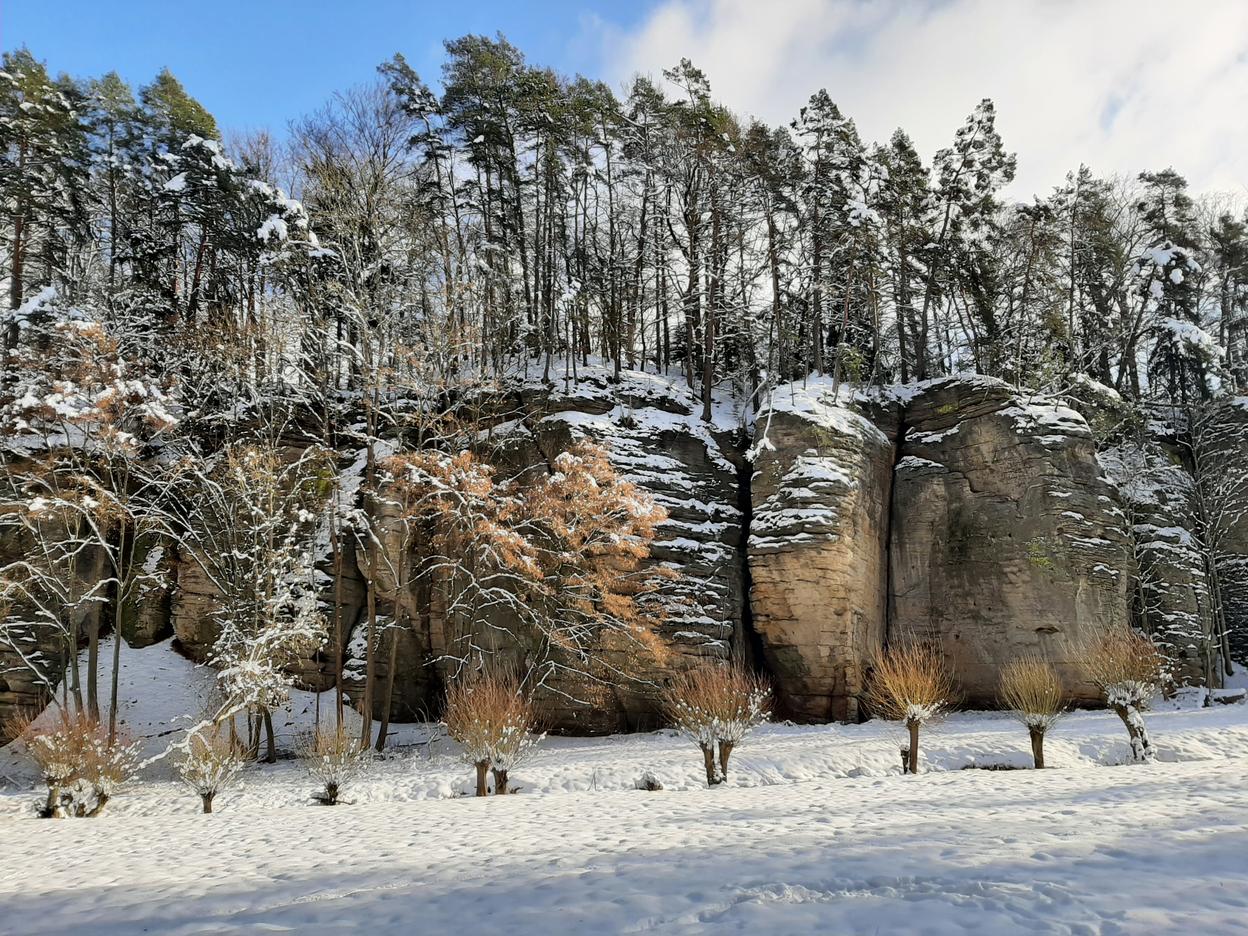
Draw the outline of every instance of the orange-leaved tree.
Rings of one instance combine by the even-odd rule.
[[[425,451],[394,456],[384,462],[386,497],[399,506],[405,529],[417,531],[408,539],[416,555],[405,581],[426,582],[437,592],[446,625],[447,655],[464,666],[503,650],[524,664],[531,687],[558,682],[554,677],[572,675],[582,687],[628,677],[631,658],[661,656],[665,648],[654,629],[661,616],[654,592],[671,572],[645,564],[657,526],[667,516],[648,494],[618,476],[600,447],[581,442],[555,459],[550,471],[534,479],[498,481],[494,467],[477,454]]]

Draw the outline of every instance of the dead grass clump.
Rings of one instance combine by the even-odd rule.
[[[84,712],[74,713],[62,708],[55,719],[42,723],[28,717],[16,721],[9,729],[38,768],[48,791],[46,802],[40,811],[41,815],[52,818],[99,816],[123,784],[129,780],[137,769],[139,744],[118,733],[110,740],[108,730]]]
[[[247,753],[237,744],[216,724],[192,735],[189,740],[186,753],[179,766],[179,772],[183,782],[201,798],[203,813],[212,813],[215,796],[232,786],[247,763]]]
[[[363,770],[370,756],[369,748],[362,746],[359,739],[341,727],[334,729],[322,726],[300,746],[299,753],[306,769],[321,785],[321,789],[312,796],[324,805],[337,805],[345,789]]]

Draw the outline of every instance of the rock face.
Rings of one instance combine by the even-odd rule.
[[[172,635],[171,601],[176,582],[174,560],[170,549],[153,536],[144,536],[136,543],[134,560],[141,570],[134,587],[134,593],[125,603],[121,619],[121,632],[128,646],[138,649],[160,642]]]
[[[1212,413],[1205,435],[1205,467],[1211,475],[1205,488],[1212,521],[1217,528],[1216,549],[1217,576],[1221,601],[1224,611],[1231,658],[1242,665],[1248,662],[1248,397],[1235,397],[1225,401]]]
[[[1087,423],[1077,412],[1052,402],[1022,398],[1003,383],[981,378],[937,381],[922,388],[905,406],[891,513],[889,639],[913,635],[940,645],[970,703],[993,704],[1001,665],[1026,654],[1056,663],[1075,698],[1092,699],[1096,692],[1073,664],[1081,647],[1128,619],[1130,587],[1134,571],[1130,534],[1116,487],[1104,476]]]
[[[1145,442],[1109,447],[1099,458],[1120,489],[1131,528],[1138,571],[1132,598],[1133,621],[1164,649],[1173,666],[1172,677],[1179,683],[1204,684],[1206,680],[1221,684],[1213,660],[1200,652],[1214,628],[1210,585],[1198,537],[1198,520],[1194,511],[1193,478],[1177,445],[1153,438]]]
[[[557,389],[526,390],[520,407],[526,418],[501,427],[505,455],[515,470],[547,471],[557,455],[580,438],[606,444],[611,463],[622,477],[650,494],[668,515],[651,546],[650,565],[672,568],[679,577],[662,584],[660,598],[665,616],[658,633],[669,651],[662,660],[645,655],[608,653],[608,663],[631,676],[605,696],[585,705],[583,688],[573,685],[558,686],[542,700],[548,721],[555,729],[587,733],[658,728],[662,723],[657,710],[657,690],[667,678],[705,658],[724,659],[748,646],[744,631],[744,565],[739,467],[741,461],[730,420],[708,426],[697,418],[698,401],[685,388],[653,375],[630,372],[618,386],[601,377],[581,381],[572,393]]]
[[[886,632],[887,546],[894,457],[894,442],[867,417],[831,402],[830,389],[821,383],[777,390],[765,432],[768,443],[757,456],[751,486],[753,508],[749,541],[752,616],[769,672],[774,673],[781,711],[800,720],[856,720],[867,664],[883,645]]]
[[[1217,631],[1211,612],[1216,603],[1196,537],[1203,521],[1193,506],[1193,467],[1172,438],[1098,451],[1085,417],[1052,401],[1025,397],[1001,382],[981,377],[949,378],[871,395],[832,392],[830,381],[814,380],[776,389],[748,438],[726,406],[702,423],[698,399],[679,382],[630,370],[619,383],[592,367],[576,381],[517,382],[487,432],[502,476],[524,480],[551,470],[557,455],[582,438],[604,443],[619,474],[651,494],[668,512],[647,562],[679,573],[661,586],[663,655],[639,657],[612,646],[599,648],[607,666],[629,675],[615,687],[591,694],[574,677],[554,676],[539,697],[547,728],[575,733],[652,729],[661,725],[657,691],[673,674],[706,660],[742,659],[768,671],[777,691],[780,714],[807,722],[862,718],[861,698],[873,659],[887,643],[915,636],[938,644],[972,704],[994,704],[1000,665],[1029,654],[1057,663],[1077,699],[1094,695],[1071,662],[1079,647],[1121,621],[1142,624],[1167,646],[1182,678],[1208,681],[1210,662],[1192,650]],[[394,646],[392,721],[436,718],[462,635],[454,631],[437,588],[395,581],[403,540],[384,500],[373,506],[382,557],[372,578],[377,618],[373,714],[382,716]],[[121,615],[123,637],[136,648],[176,635],[178,650],[203,662],[215,641],[215,588],[192,558],[160,544],[140,544],[143,584]],[[1229,622],[1248,628],[1248,468],[1248,403],[1230,400],[1223,406],[1215,461],[1243,480],[1220,515],[1218,577]],[[54,627],[0,631],[0,720],[43,703],[62,666],[69,643]],[[344,539],[341,580],[336,588],[326,545],[317,567],[327,607],[339,606],[345,657],[344,688],[355,704],[362,704],[369,562]],[[326,690],[335,684],[333,647],[329,646],[292,667],[301,687]],[[480,623],[473,643],[520,657],[523,647],[505,645],[510,621]],[[342,453],[343,510],[357,510],[362,458]],[[32,552],[17,526],[0,524],[0,568]],[[78,631],[108,630],[117,617],[108,601],[82,606]],[[19,602],[7,614],[10,623],[34,618]],[[80,592],[105,574],[83,566]]]
[[[803,720],[854,719],[871,661],[886,642],[911,638],[934,642],[942,649],[970,703],[993,704],[1001,665],[1024,654],[1056,663],[1075,698],[1090,698],[1094,691],[1071,662],[1079,647],[1127,618],[1134,565],[1129,531],[1116,488],[1103,474],[1084,418],[1063,406],[1022,398],[1000,381],[977,378],[935,381],[888,399],[834,399],[826,381],[776,390],[770,414],[759,417],[749,556],[753,623],[786,714]]]
[[[89,633],[99,634],[106,624],[105,602],[81,600],[106,574],[106,558],[101,550],[88,547],[80,551],[71,576],[64,564],[48,565],[48,556],[56,554],[56,544],[68,544],[73,538],[63,518],[49,517],[31,527],[16,521],[16,513],[0,515],[0,569],[15,561],[54,570],[61,597],[78,602],[70,613],[57,622],[50,621],[39,605],[51,609],[59,604],[53,595],[31,583],[32,593],[17,589],[0,608],[0,742],[6,739],[6,730],[12,718],[38,712],[47,702],[69,660],[68,652],[75,632],[83,646]],[[48,553],[37,545],[40,539],[53,547]],[[19,569],[12,573],[13,578],[29,582]]]
[[[650,494],[669,514],[652,543],[648,566],[676,569],[680,577],[663,583],[660,598],[665,616],[658,632],[667,651],[662,657],[602,646],[595,653],[613,672],[628,674],[608,690],[588,685],[572,671],[548,674],[537,694],[545,725],[552,730],[584,734],[659,728],[657,690],[668,677],[704,658],[723,659],[747,644],[743,631],[743,567],[738,455],[729,426],[706,426],[695,416],[697,401],[686,389],[654,376],[630,371],[619,385],[607,380],[605,374],[590,372],[571,388],[526,384],[482,441],[492,445],[499,476],[520,482],[550,470],[557,456],[581,439],[604,443],[619,475]],[[486,649],[502,661],[523,656],[526,648],[509,636],[517,633],[517,622],[503,618],[485,620],[469,635],[448,624],[437,588],[419,596],[412,588],[401,592],[390,569],[401,568],[402,527],[383,502],[378,523],[387,558],[376,581],[379,622],[391,620],[401,610],[392,717],[397,720],[436,716],[445,682],[454,677],[465,642]],[[366,648],[365,623],[361,617],[352,635],[345,686],[354,701],[362,699]],[[388,668],[390,632],[375,645],[377,684],[373,713],[380,717]]]

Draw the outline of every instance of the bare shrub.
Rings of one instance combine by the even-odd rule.
[[[187,751],[179,766],[179,773],[183,782],[201,798],[203,813],[212,813],[214,800],[217,795],[234,784],[247,762],[246,753],[223,732],[220,726],[214,725],[191,736],[188,742]]]
[[[346,786],[362,772],[370,756],[369,748],[362,746],[358,737],[339,726],[335,728],[322,727],[306,739],[298,751],[306,769],[321,785],[321,789],[312,796],[324,805],[337,805]]]
[[[109,731],[97,726],[87,750],[83,773],[76,798],[77,815],[95,816],[100,814],[109,801],[123,785],[131,779],[138,768],[140,743],[132,741],[119,730],[109,737]]]
[[[1164,659],[1149,638],[1123,625],[1112,630],[1087,652],[1084,666],[1089,678],[1099,686],[1108,707],[1118,715],[1126,727],[1130,739],[1133,761],[1146,762],[1154,759],[1154,750],[1142,715],[1161,685]]]
[[[6,729],[6,733],[17,740],[24,752],[37,767],[48,791],[45,805],[40,812],[44,817],[61,818],[65,816],[62,794],[74,781],[80,770],[82,762],[81,738],[69,713],[62,710],[54,726],[35,728],[32,717],[24,716],[12,719]]]
[[[49,794],[40,815],[53,818],[99,816],[120,787],[132,777],[138,765],[138,744],[116,731],[111,739],[108,729],[84,712],[74,713],[62,708],[54,722],[43,726],[30,719],[22,719],[14,724],[12,732],[21,738],[24,750],[39,769]]]
[[[1040,770],[1045,767],[1043,746],[1046,733],[1064,714],[1065,696],[1059,675],[1053,666],[1047,662],[1033,657],[1025,657],[1003,666],[999,679],[999,699],[1002,706],[1011,712],[1016,719],[1028,729],[1035,767]]]
[[[903,749],[903,763],[906,773],[918,773],[919,733],[921,726],[942,714],[955,704],[958,696],[952,675],[940,651],[929,643],[914,641],[891,646],[877,658],[865,695],[869,706],[880,717],[904,722],[909,734],[908,748]]]
[[[663,692],[662,707],[673,727],[694,741],[702,751],[708,786],[720,784],[727,779],[729,759],[733,750],[752,729],[766,720],[771,693],[769,684],[762,678],[748,672],[742,666],[705,664],[674,677]]]
[[[487,796],[487,770],[493,773],[495,794],[507,794],[509,771],[516,767],[542,738],[534,733],[537,723],[536,711],[531,699],[524,694],[517,678],[510,674],[490,673],[471,678],[456,679],[448,688],[443,721],[449,736],[463,747],[465,759],[476,769],[476,796]]]

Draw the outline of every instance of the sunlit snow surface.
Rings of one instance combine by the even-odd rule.
[[[1148,716],[1160,760],[1152,766],[1119,766],[1129,751],[1120,722],[1099,713],[1077,713],[1058,726],[1047,744],[1048,770],[961,770],[966,764],[1024,766],[1029,762],[1027,732],[999,714],[956,714],[924,735],[924,775],[900,776],[899,732],[884,724],[812,727],[768,726],[740,748],[727,786],[707,791],[699,752],[667,732],[596,739],[549,739],[529,763],[511,773],[520,795],[479,800],[460,796],[472,779],[450,745],[425,727],[403,726],[400,748],[377,763],[337,808],[310,804],[311,784],[294,761],[249,768],[243,789],[221,795],[214,816],[197,815],[198,800],[157,763],[98,820],[36,820],[31,775],[9,750],[0,751],[0,933],[387,933],[496,932],[512,934],[653,933],[1243,933],[1248,922],[1248,705],[1198,709],[1166,705]],[[161,646],[123,653],[125,716],[153,754],[169,740],[169,715],[191,710],[208,674]],[[314,697],[304,694],[278,723],[286,747],[313,716]],[[664,782],[662,793],[632,789],[647,770]]]

